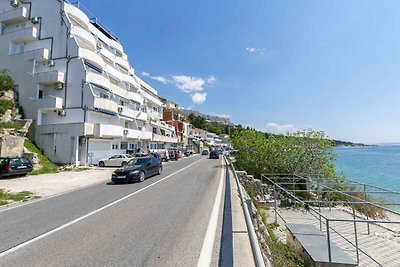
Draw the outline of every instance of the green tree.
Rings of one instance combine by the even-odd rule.
[[[6,91],[9,91],[13,89],[14,83],[13,79],[7,69],[3,69],[1,70],[0,71],[0,95],[4,95],[5,90]]]
[[[318,132],[310,130],[300,131],[294,134],[282,135],[269,135],[253,130],[236,129],[231,137],[233,146],[237,150],[236,157],[236,164],[239,169],[245,170],[259,178],[262,173],[281,173],[290,174],[295,173],[323,177],[335,177],[334,166],[333,161],[336,155],[332,150],[333,144],[323,132]]]

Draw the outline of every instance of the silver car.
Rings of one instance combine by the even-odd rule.
[[[128,154],[117,154],[110,157],[111,158],[101,159],[98,164],[101,167],[115,167],[126,166],[128,163],[132,158],[132,156]]]

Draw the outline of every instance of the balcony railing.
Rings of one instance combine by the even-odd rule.
[[[173,137],[167,136],[156,134],[153,133],[152,140],[152,141],[159,142],[173,143],[177,143],[178,141],[177,137]]]
[[[97,138],[119,138],[123,137],[124,129],[122,126],[113,125],[103,124],[94,124],[94,131],[93,129],[94,137]]]
[[[61,110],[63,107],[63,99],[59,97],[57,97],[49,96],[49,97],[38,99],[36,99],[36,104],[38,109],[50,111],[55,110]]]
[[[114,101],[109,99],[97,97],[93,97],[93,108],[97,109],[111,112],[117,114],[118,110],[118,104]]]
[[[64,81],[64,76],[65,76],[64,72],[57,70],[50,70],[52,71],[39,72],[35,74],[36,81],[40,84],[47,85],[58,83],[63,83]]]
[[[21,22],[28,20],[28,13],[26,8],[24,7],[17,7],[19,8],[14,8],[1,13],[0,14],[0,23],[2,23],[6,25],[9,24]]]

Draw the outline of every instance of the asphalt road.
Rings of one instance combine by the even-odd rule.
[[[0,266],[196,266],[205,248],[203,246],[212,213],[221,179],[225,182],[222,160],[210,160],[201,156],[192,157],[164,165],[163,174],[149,178],[142,183],[116,185],[110,184],[100,184],[0,212]],[[211,266],[218,266],[222,223],[223,193],[220,198],[221,204],[216,212],[218,216],[217,229],[212,249]]]

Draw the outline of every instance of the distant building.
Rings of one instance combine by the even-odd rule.
[[[184,147],[188,145],[188,137],[191,130],[191,125],[188,121],[186,117],[182,112],[178,104],[172,102],[164,98],[162,99],[161,99],[164,105],[163,118],[163,120],[174,127],[175,127],[175,131],[178,139],[178,145]]]

